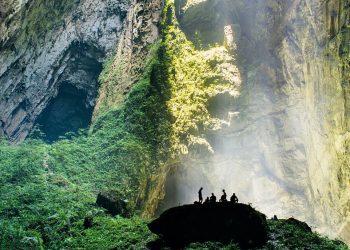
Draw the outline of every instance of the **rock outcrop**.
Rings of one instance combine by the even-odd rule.
[[[286,220],[285,221],[286,224],[290,224],[300,228],[302,230],[306,232],[312,232],[312,229],[304,222],[302,222],[294,218],[290,218]]]
[[[120,41],[116,50],[116,54],[112,60],[110,68],[104,77],[103,84],[100,89],[94,114],[95,118],[100,113],[111,107],[121,105],[127,96],[133,85],[143,76],[146,63],[153,44],[159,39],[160,31],[161,12],[163,7],[163,2],[159,0],[143,1],[133,0],[130,5],[124,29],[121,35]]]
[[[104,208],[110,214],[114,216],[118,215],[125,216],[123,217],[129,216],[129,211],[127,205],[127,201],[126,201],[120,197],[115,193],[110,191],[111,192],[107,192],[99,193],[96,200],[96,205],[97,205]]]
[[[148,226],[151,231],[159,235],[165,242],[168,245],[176,247],[184,246],[192,242],[203,242],[210,241],[226,243],[234,242],[239,244],[242,249],[263,246],[267,241],[267,225],[265,216],[248,205],[227,202],[215,203],[187,205],[172,208],[161,214],[159,218],[151,222]]]
[[[216,0],[212,1],[175,1],[177,18],[188,40],[192,41],[198,50],[210,50],[210,46],[226,46],[230,43],[235,49],[236,65],[240,72],[241,85],[239,98],[225,95],[217,96],[206,105],[211,115],[222,120],[222,127],[200,131],[194,131],[191,136],[201,135],[202,143],[208,145],[208,150],[199,151],[188,146],[188,152],[179,156],[175,169],[169,171],[165,187],[165,204],[171,207],[179,203],[188,203],[194,198],[191,194],[200,186],[204,186],[204,190],[219,190],[224,187],[237,193],[243,201],[253,203],[269,216],[275,214],[286,217],[296,216],[314,226],[319,230],[333,236],[340,236],[349,242],[349,192],[350,188],[348,148],[349,132],[348,118],[349,50],[349,1],[338,0],[330,1],[316,1],[312,0],[300,1],[235,1]]]
[[[112,0],[102,1],[79,0],[75,1],[51,1],[33,0],[31,1],[5,1],[1,14],[0,43],[0,135],[3,135],[13,141],[21,141],[26,137],[45,110],[59,94],[61,89],[68,85],[83,93],[83,101],[87,110],[92,110],[95,105],[95,101],[98,91],[98,84],[97,79],[101,71],[103,63],[107,55],[113,52],[123,29],[123,22],[129,7],[129,2]],[[66,113],[69,110],[61,110]]]

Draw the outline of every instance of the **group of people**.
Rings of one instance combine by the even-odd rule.
[[[217,199],[213,192],[212,194],[211,192],[211,196],[206,198],[203,203],[203,197],[202,193],[203,187],[201,187],[198,192],[199,204],[214,203],[215,203]],[[220,198],[219,202],[227,202],[227,196],[225,190],[223,189],[222,191],[223,193]],[[238,199],[235,193],[233,193],[233,194],[230,198],[230,202],[234,203],[238,203]]]

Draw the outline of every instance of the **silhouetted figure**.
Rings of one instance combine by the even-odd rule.
[[[273,218],[273,220],[277,221],[278,220],[277,215],[274,215]]]
[[[234,203],[238,203],[238,199],[235,193],[232,193],[234,194],[230,197],[230,201]]]
[[[220,202],[227,202],[227,196],[225,190],[224,189],[222,190],[223,194],[220,199]]]
[[[202,193],[203,188],[201,187],[198,192],[199,202],[200,203],[202,203],[203,202],[203,198]]]
[[[212,193],[210,198],[210,202],[215,203],[216,201],[216,195],[215,197],[214,193]]]
[[[204,200],[203,204],[206,204],[210,202],[209,197],[206,197],[205,202]]]

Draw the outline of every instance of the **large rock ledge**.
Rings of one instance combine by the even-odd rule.
[[[249,205],[226,202],[224,203],[215,203],[187,205],[172,208],[166,211],[157,219],[151,222],[148,226],[151,231],[161,237],[167,245],[174,247],[179,247],[184,246],[192,242],[200,242],[213,241],[227,243],[233,241],[239,244],[241,248],[252,248],[262,246],[266,243],[268,238],[267,229],[267,223],[265,215],[257,211]]]

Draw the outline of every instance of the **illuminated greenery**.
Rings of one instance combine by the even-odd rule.
[[[228,93],[233,96],[237,96],[239,93],[240,78],[238,69],[232,63],[234,59],[223,46],[219,47],[214,47],[204,51],[196,50],[192,42],[188,41],[179,26],[174,13],[174,7],[172,2],[168,1],[167,5],[164,10],[163,39],[165,54],[164,62],[166,66],[170,91],[170,97],[167,106],[173,118],[171,139],[173,156],[180,154],[186,154],[190,146],[204,146],[210,151],[210,146],[201,135],[206,130],[216,129],[221,126],[221,121],[211,117],[208,111],[208,105],[209,99],[220,93]]]
[[[40,133],[33,133],[32,138],[19,145],[11,145],[3,140],[0,144],[0,249],[143,249],[146,243],[155,239],[146,226],[147,221],[136,216],[128,219],[119,217],[113,218],[95,205],[96,197],[100,191],[114,191],[129,200],[129,209],[136,215],[144,208],[144,204],[153,187],[152,178],[157,176],[169,159],[187,153],[192,146],[201,146],[210,151],[210,146],[202,135],[207,130],[212,130],[221,126],[222,121],[209,115],[208,104],[210,99],[221,93],[228,93],[232,96],[238,95],[240,79],[238,70],[230,64],[234,59],[223,46],[217,46],[204,50],[197,50],[180,29],[175,17],[173,3],[168,1],[165,7],[162,28],[162,41],[158,41],[152,48],[142,77],[133,87],[123,105],[116,107],[102,107],[89,131],[80,131],[79,135],[71,134],[50,145],[46,144],[40,140]],[[55,22],[63,20],[63,15],[73,7],[73,1],[38,1],[28,11],[29,20],[23,27],[23,32],[19,34],[18,44],[39,43],[43,34],[54,29]],[[280,223],[270,222],[272,232],[279,235],[279,244],[271,240],[266,249],[299,248],[304,242],[297,239],[306,239],[307,246],[313,249],[346,249],[339,243],[321,238],[314,234],[307,234]],[[122,73],[119,67],[114,67],[112,58],[105,66],[100,78],[102,86],[112,77]],[[186,249],[237,249],[236,245],[223,246],[217,243],[193,243]],[[94,217],[94,227],[84,230],[83,222],[86,215]]]

